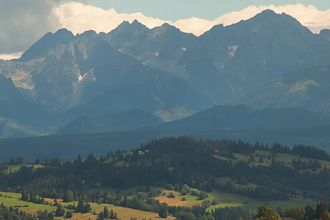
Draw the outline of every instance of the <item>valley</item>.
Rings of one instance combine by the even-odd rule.
[[[152,19],[140,13],[126,14],[121,12],[119,20],[107,19],[107,24],[119,23],[103,32],[96,28],[77,32],[76,28],[93,22],[102,20],[107,14],[120,15],[113,9],[105,10],[90,2],[54,1],[36,1],[24,1],[25,6],[37,2],[52,8],[50,17],[35,20],[31,19],[45,10],[21,18],[20,22],[6,24],[6,28],[25,21],[39,27],[39,23],[63,12],[61,8],[74,4],[81,12],[71,8],[65,15],[51,22],[53,26],[38,37],[28,38],[31,43],[16,59],[0,60],[0,220],[158,220],[330,220],[330,39],[329,30],[312,31],[301,22],[301,14],[296,17],[277,10],[249,7],[243,12],[255,14],[235,23],[226,22],[210,27],[215,21],[191,18],[192,24],[202,24],[210,29],[198,36],[178,28],[176,22]],[[71,16],[83,16],[86,10],[99,15],[78,22],[73,30],[57,23]],[[317,18],[326,20],[329,10],[322,11],[309,5],[307,9],[319,14]],[[238,12],[232,12],[227,18],[240,17]],[[3,9],[15,3],[7,2],[0,13],[5,14]],[[4,34],[0,36],[0,43],[8,33],[4,27]],[[160,25],[148,23],[150,19]]]
[[[184,213],[197,216],[210,216],[227,212],[235,216],[241,215],[245,218],[252,218],[254,212],[261,205],[266,203],[275,210],[288,210],[292,208],[302,208],[308,205],[315,205],[327,197],[329,190],[326,180],[330,178],[330,155],[324,151],[314,147],[306,146],[297,146],[291,148],[278,144],[270,146],[261,143],[251,144],[243,142],[226,140],[218,141],[204,140],[185,137],[167,138],[155,140],[134,150],[110,152],[105,156],[97,157],[90,155],[85,158],[79,157],[72,161],[61,161],[55,158],[50,160],[37,160],[33,163],[24,163],[23,159],[16,158],[1,165],[0,180],[0,188],[10,190],[15,193],[1,192],[0,201],[5,207],[17,208],[27,213],[38,214],[42,211],[53,213],[61,206],[67,212],[72,212],[72,219],[88,218],[97,219],[100,212],[106,207],[116,213],[119,219],[144,218],[158,219],[162,209],[166,209],[168,219],[177,218]],[[79,204],[84,204],[84,209],[79,208]],[[313,187],[318,184],[317,188]]]

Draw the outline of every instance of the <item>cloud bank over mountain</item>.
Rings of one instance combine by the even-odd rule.
[[[156,27],[161,25],[166,22],[170,23],[170,21],[166,21],[159,19],[146,16],[139,12],[135,13],[118,13],[113,9],[106,10],[98,7],[81,3],[75,2],[68,3],[62,4],[53,10],[54,15],[57,17],[61,26],[68,29],[76,34],[81,33],[87,30],[94,30],[97,32],[109,32],[114,29],[120,24],[124,21],[134,22],[134,20],[138,20],[145,25],[150,28]]]
[[[179,20],[173,23],[174,25],[183,31],[192,33],[198,36],[202,34],[207,31],[215,25],[222,24],[225,26],[240,22],[241,20],[245,20],[249,19],[253,17],[259,13],[267,9],[271,9],[277,13],[285,13],[294,17],[305,26],[315,33],[317,33],[321,30],[330,28],[330,10],[323,11],[319,10],[313,5],[293,4],[288,5],[278,6],[272,5],[250,6],[240,11],[236,11],[225,14],[213,20],[208,20],[194,17],[186,19]]]
[[[53,0],[26,0],[22,1],[16,0],[2,0],[0,10],[0,54],[8,54],[21,51],[25,49],[34,41],[40,38],[46,32],[55,30],[60,25],[57,21],[57,17],[53,13],[54,8],[58,7],[57,3]]]
[[[318,10],[314,5],[295,4],[291,4],[279,6],[273,5],[250,6],[240,11],[231,12],[223,15],[213,20],[209,20],[195,17],[187,18],[175,21],[169,21],[146,16],[139,12],[133,13],[120,13],[113,9],[105,9],[78,1],[61,3],[57,0],[30,0],[22,1],[27,7],[17,7],[17,1],[4,0],[1,4],[5,6],[0,8],[0,27],[2,31],[0,35],[0,59],[9,59],[14,58],[20,54],[18,52],[24,51],[33,42],[49,31],[53,31],[60,28],[66,28],[72,31],[74,34],[81,33],[87,30],[94,30],[97,32],[109,32],[115,28],[124,21],[132,22],[137,20],[151,28],[167,23],[175,26],[184,32],[192,33],[198,36],[209,30],[213,26],[218,24],[229,25],[236,23],[242,20],[246,20],[267,9],[273,10],[277,13],[285,13],[294,17],[313,32],[318,33],[321,29],[330,29],[330,9],[326,10]],[[5,24],[14,24],[10,26]],[[8,14],[9,10],[11,14]]]
[[[7,53],[1,54],[0,55],[0,59],[5,60],[10,60],[19,58],[22,54],[22,52],[19,52],[15,53],[11,53],[5,54]]]
[[[59,18],[60,25],[69,29],[75,33],[80,33],[86,30],[92,29],[98,32],[109,32],[118,26],[121,22],[126,21],[131,22],[136,19],[150,28],[162,25],[164,23],[169,23],[177,27],[184,32],[192,33],[196,35],[200,35],[207,31],[216,24],[230,25],[238,22],[242,20],[246,20],[267,9],[271,9],[277,13],[285,13],[294,17],[313,32],[319,32],[321,29],[330,28],[330,9],[324,11],[318,10],[314,5],[294,4],[279,6],[272,5],[250,6],[240,11],[231,12],[212,20],[203,19],[195,17],[188,18],[175,21],[167,21],[156,18],[148,17],[139,12],[130,14],[126,13],[119,13],[112,9],[107,10],[90,5],[74,2],[59,5],[54,11],[55,15]]]

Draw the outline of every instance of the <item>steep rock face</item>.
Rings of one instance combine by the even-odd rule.
[[[200,37],[185,33],[168,24],[150,29],[135,20],[132,24],[125,22],[112,32],[98,34],[92,30],[75,36],[70,31],[62,29],[54,33],[48,33],[38,41],[17,60],[7,61],[0,60],[0,105],[0,117],[8,118],[18,123],[39,123],[56,128],[81,117],[98,117],[108,112],[124,112],[134,109],[141,109],[156,114],[167,121],[178,119],[209,107],[214,104],[246,104],[257,107],[269,108],[290,107],[300,107],[330,114],[330,107],[328,94],[329,82],[330,39],[329,30],[324,30],[319,34],[313,34],[292,17],[267,10],[250,19],[225,27],[219,24]]]
[[[31,79],[32,79],[32,75],[31,73],[42,63],[43,59],[43,58],[39,59],[35,59],[27,62],[16,61],[18,60],[10,61],[1,61],[0,59],[0,75],[1,75],[7,78],[11,78],[11,79],[16,87],[29,90],[33,89],[34,86]]]
[[[194,35],[181,32],[180,30],[171,25],[167,24],[151,29],[149,29],[137,21],[134,21],[132,24],[125,22],[121,24],[118,28],[107,34],[103,35],[104,39],[111,44],[114,48],[118,49],[121,53],[129,55],[135,58],[144,65],[159,69],[165,72],[167,72],[186,79],[188,76],[183,64],[179,62],[185,53],[196,43],[197,39]]]
[[[186,68],[190,75],[192,84],[197,88],[209,95],[214,101],[224,104],[232,101],[252,90],[288,73],[302,66],[315,65],[323,65],[327,63],[330,57],[329,48],[329,44],[327,43],[318,36],[313,34],[290,16],[283,14],[279,15],[270,11],[266,11],[253,18],[227,27],[217,26],[212,29],[200,37],[200,44],[193,50],[187,53],[182,62],[186,63]]]
[[[43,120],[48,117],[48,114],[41,109],[39,105],[34,102],[26,95],[27,91],[15,87],[12,80],[0,75],[0,117],[9,118],[19,122],[34,125],[38,125],[43,124]]]
[[[330,115],[330,97],[329,93],[330,83],[330,67],[328,66],[320,67],[312,66],[307,68],[303,68],[286,75],[277,80],[273,81],[243,97],[237,102],[259,107],[279,108],[288,107],[302,107],[325,113]]]
[[[315,35],[293,18],[285,14],[277,14],[269,9],[248,20],[225,27],[221,25],[216,26],[199,38],[189,34],[183,33],[174,27],[167,24],[157,28],[149,29],[136,21],[131,24],[125,22],[116,29],[108,34],[102,34],[103,38],[122,53],[134,57],[142,64],[156,68],[183,78],[195,88],[206,95],[215,103],[226,104],[238,99],[255,89],[281,77],[288,73],[304,66],[315,65],[328,65],[330,57],[330,45],[327,36],[327,31],[323,31],[320,35]]]
[[[74,35],[69,31],[65,29],[61,29],[54,33],[48,33],[46,34],[29,48],[28,50],[23,53],[19,60],[24,62],[29,61],[33,59],[42,58],[48,55],[49,52],[57,47],[61,45],[64,45],[71,41],[74,37]]]
[[[48,110],[57,111],[72,107],[77,103],[79,94],[79,87],[78,83],[79,73],[79,69],[76,63],[73,51],[72,45],[66,45],[60,47],[56,49],[44,59],[43,63],[32,73],[32,81],[34,85],[34,89],[32,91],[32,96],[35,101],[41,104],[44,108]]]
[[[61,30],[53,34],[48,34],[33,46],[28,54],[36,54],[39,52],[38,56],[31,56],[33,60],[40,60],[34,65],[33,70],[29,73],[31,89],[27,91],[31,98],[45,109],[54,112],[62,112],[77,107],[84,113],[84,106],[94,105],[90,108],[93,108],[104,111],[113,109],[126,110],[137,107],[148,110],[155,110],[159,108],[173,106],[182,106],[197,109],[204,108],[210,104],[207,98],[197,92],[187,83],[183,80],[172,75],[166,74],[159,70],[148,67],[141,64],[135,59],[121,53],[115,49],[108,43],[100,35],[93,31],[89,31],[69,39],[70,34],[66,30]],[[53,44],[41,51],[46,41]],[[62,39],[62,31],[67,38]],[[58,37],[61,40],[53,40]],[[18,63],[23,63],[21,59]]]
[[[182,32],[174,27],[167,24],[151,29],[134,20],[132,24],[125,22],[112,32],[98,34],[93,31],[89,31],[74,37],[71,32],[63,29],[53,34],[47,34],[26,51],[18,62],[0,62],[0,69],[2,74],[13,78],[14,84],[28,89],[30,96],[46,109],[53,111],[64,111],[73,108],[91,105],[99,105],[106,99],[111,101],[106,102],[106,110],[126,110],[130,107],[151,110],[159,108],[180,106],[197,109],[206,108],[210,103],[225,104],[238,100],[255,90],[281,78],[285,78],[289,73],[305,66],[318,65],[326,65],[330,57],[330,43],[327,39],[327,31],[322,31],[320,35],[315,35],[293,18],[285,14],[280,15],[268,10],[248,20],[226,27],[219,25],[214,27],[199,38]],[[175,88],[183,88],[174,94]],[[122,99],[115,99],[121,95]]]

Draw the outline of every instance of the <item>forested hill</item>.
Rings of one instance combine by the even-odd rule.
[[[287,199],[293,196],[300,196],[323,199],[330,196],[330,156],[325,152],[314,147],[298,146],[290,148],[277,144],[270,146],[225,140],[221,141],[209,141],[194,139],[186,137],[166,138],[153,141],[135,150],[109,153],[103,157],[96,157],[89,155],[86,159],[78,158],[70,162],[63,162],[57,159],[42,161],[37,160],[37,165],[43,165],[38,170],[24,166],[16,173],[1,173],[0,186],[13,188],[26,187],[41,194],[55,194],[60,197],[64,190],[70,189],[74,190],[81,189],[81,181],[84,181],[84,188],[96,188],[100,186],[126,189],[139,186],[163,186],[167,184],[187,184],[193,187],[206,191],[218,190],[236,193],[264,200],[280,199]],[[4,164],[1,169],[5,170],[9,165]],[[15,159],[9,164],[16,164]],[[19,164],[23,160],[18,160]]]
[[[76,216],[80,212],[87,212],[93,215],[95,207],[103,207],[111,205],[120,211],[123,207],[146,211],[151,215],[166,209],[171,217],[184,220],[186,214],[194,217],[187,219],[236,220],[243,216],[247,220],[252,219],[253,213],[259,205],[266,202],[280,208],[299,207],[306,205],[314,205],[318,201],[326,201],[330,196],[330,155],[324,151],[310,146],[295,146],[291,148],[279,144],[267,145],[261,143],[251,144],[239,141],[223,140],[218,141],[197,139],[185,137],[157,139],[134,150],[111,152],[101,157],[90,155],[86,157],[79,156],[71,161],[62,161],[56,158],[49,160],[37,160],[33,163],[24,163],[24,158],[16,158],[4,163],[0,166],[0,200],[9,206],[15,202],[33,207],[39,204],[50,206],[49,200],[63,201],[66,210],[72,210]],[[79,200],[82,205],[82,210],[71,203]],[[92,209],[84,206],[85,202],[92,204]],[[4,191],[16,192],[16,194],[1,193]],[[228,206],[232,208],[223,209]]]

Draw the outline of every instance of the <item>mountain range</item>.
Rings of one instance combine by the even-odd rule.
[[[8,61],[0,60],[0,114],[1,122],[0,137],[21,137],[51,134],[68,134],[122,132],[138,130],[145,132],[152,130],[170,134],[186,133],[198,135],[202,133],[224,133],[232,131],[266,132],[290,133],[329,125],[327,118],[330,114],[330,97],[328,92],[330,87],[330,30],[324,30],[317,34],[313,33],[294,18],[285,14],[277,14],[269,9],[252,18],[229,26],[217,25],[199,37],[181,31],[173,26],[167,24],[151,29],[136,21],[131,23],[125,22],[109,33],[98,33],[91,31],[76,35],[65,29],[46,34],[29,48],[19,59]]]
[[[55,135],[15,139],[0,139],[0,160],[21,156],[29,160],[33,160],[37,158],[50,158],[55,157],[66,159],[71,159],[78,153],[85,157],[92,152],[96,155],[101,155],[108,152],[123,149],[130,149],[153,139],[170,136],[191,136],[214,139],[233,139],[271,144],[275,142],[293,145],[298,145],[302,143],[309,145],[316,145],[327,150],[330,142],[330,116],[299,108],[263,109],[253,108],[243,105],[237,106],[216,106],[194,114],[180,120],[164,123],[154,115],[137,109],[119,113],[110,112],[99,117],[84,117],[77,119],[60,129]]]

